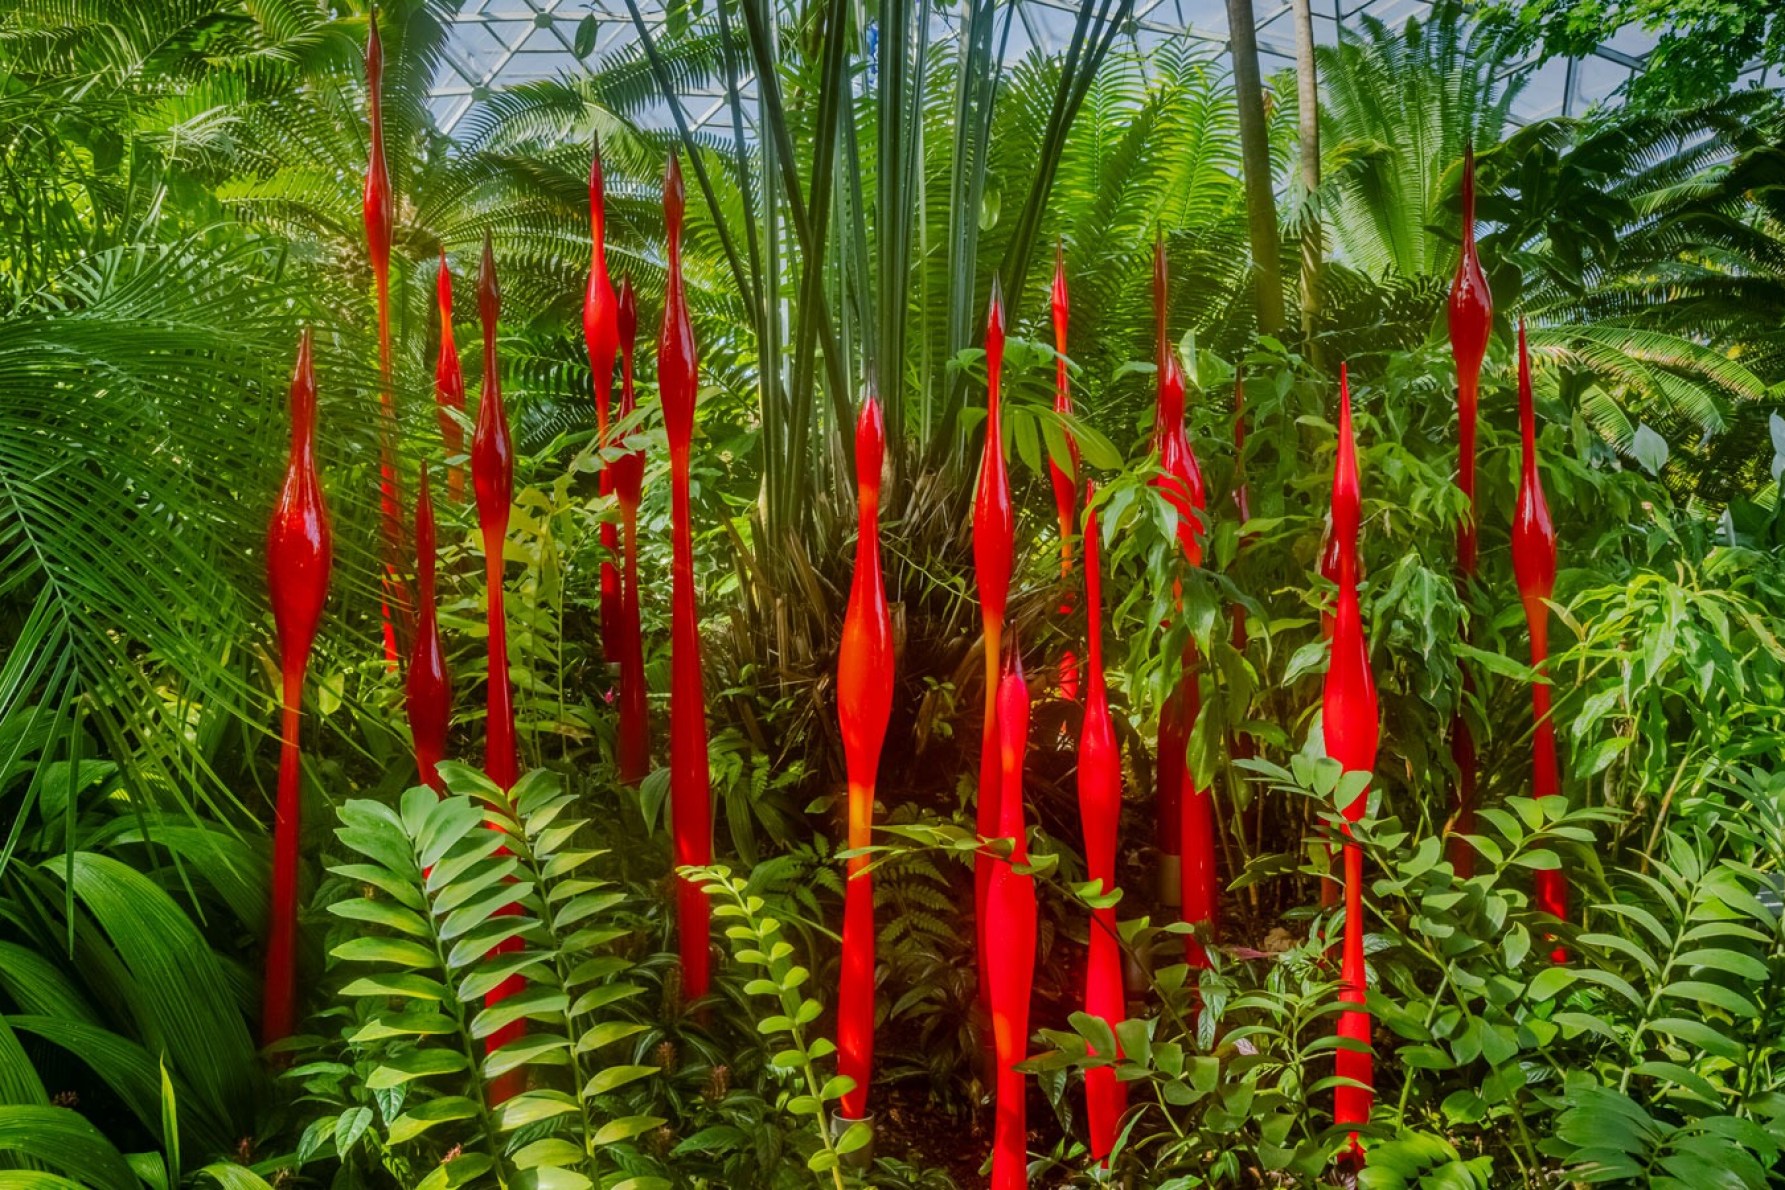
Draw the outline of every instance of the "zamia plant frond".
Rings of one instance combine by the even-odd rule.
[[[1593,1034],[1600,1040],[1605,1082],[1579,1070],[1568,1075],[1556,1129],[1559,1153],[1570,1158],[1569,1174],[1584,1181],[1659,1185],[1671,1178],[1715,1178],[1730,1186],[1763,1187],[1779,1158],[1785,1115],[1785,1072],[1776,1049],[1777,975],[1785,950],[1778,911],[1760,898],[1776,877],[1766,869],[1778,861],[1777,841],[1747,862],[1728,853],[1697,827],[1668,833],[1640,866],[1623,872],[1617,900],[1596,906],[1602,925],[1576,939],[1595,958],[1591,966],[1556,966],[1534,978],[1527,993],[1533,1001],[1556,1001],[1551,1020],[1569,1035]]]
[[[587,822],[569,815],[575,800],[549,771],[530,771],[508,793],[463,764],[439,765],[449,796],[417,786],[394,807],[364,799],[344,804],[337,838],[356,858],[332,869],[363,891],[328,907],[333,914],[355,924],[355,935],[331,950],[338,969],[351,976],[342,993],[359,1001],[348,1042],[370,1068],[365,1087],[382,1096],[391,1146],[410,1149],[435,1170],[418,1184],[431,1190],[493,1173],[505,1181],[521,1175],[540,1185],[587,1186],[625,1166],[633,1139],[663,1124],[663,1117],[628,1113],[621,1090],[660,1073],[659,1066],[627,1062],[620,1043],[646,1030],[616,1007],[645,990],[626,976],[633,966],[613,945],[631,932],[615,915],[626,895],[593,872],[602,851],[581,845]],[[516,1070],[525,1071],[529,1089],[496,1106],[485,1096],[486,1081]],[[485,1040],[517,1020],[528,1022],[525,1035],[486,1055]],[[519,977],[523,989],[486,1006],[485,994]]]

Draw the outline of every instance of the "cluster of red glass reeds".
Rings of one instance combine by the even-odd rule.
[[[1002,296],[994,279],[986,327],[987,423],[973,513],[975,579],[981,607],[986,688],[978,798],[975,903],[981,1006],[989,1023],[996,1101],[991,1183],[999,1189],[1027,1184],[1024,1079],[1037,914],[1035,879],[1027,869],[1023,783],[1030,701],[1018,647],[1003,632],[1015,552],[1015,513],[1005,461],[1000,400],[1005,331]],[[837,690],[848,785],[847,868],[837,1020],[838,1071],[853,1083],[840,1102],[845,1119],[866,1117],[874,1053],[874,911],[868,856],[880,758],[894,697],[895,641],[880,556],[879,511],[886,428],[872,392],[863,397],[856,426],[858,528],[853,581],[841,635]],[[300,711],[305,668],[327,597],[332,543],[315,460],[316,387],[310,334],[304,333],[291,390],[291,456],[267,538],[268,579],[283,675],[283,724],[263,1020],[266,1041],[285,1038],[295,1025]],[[603,177],[597,150],[589,178],[592,257],[584,308],[603,496],[615,496],[620,523],[603,523],[600,598],[603,648],[619,670],[616,766],[623,782],[641,781],[651,761],[639,613],[638,515],[644,450],[612,433],[634,415],[637,297],[628,278],[615,290],[606,263]],[[699,360],[680,267],[685,199],[678,161],[670,159],[663,194],[669,272],[656,362],[670,464],[672,541],[670,737],[671,831],[678,869],[711,861],[706,719],[694,577],[689,475]],[[1082,561],[1086,651],[1065,650],[1058,667],[1061,696],[1083,702],[1077,777],[1087,873],[1113,894],[1123,777],[1104,673],[1099,535],[1094,483],[1080,476],[1078,448],[1068,435],[1067,465],[1050,463],[1066,588]],[[520,764],[507,654],[503,570],[515,464],[496,356],[500,291],[487,235],[476,287],[485,374],[468,458],[484,555],[488,615],[486,773],[501,788],[515,785]],[[1359,597],[1362,496],[1348,376],[1341,365],[1329,540],[1319,570],[1336,585],[1322,717],[1324,751],[1350,773],[1373,772],[1381,727]],[[420,468],[414,520],[416,598],[388,551],[407,536],[396,501],[395,448],[381,438],[380,495],[386,654],[406,667],[406,702],[419,780],[439,790],[451,714],[451,683],[435,607],[436,529],[429,470]],[[1159,709],[1155,839],[1167,902],[1180,903],[1189,965],[1207,967],[1221,925],[1213,798],[1190,778],[1185,751],[1199,712],[1196,650],[1186,645],[1176,685]],[[1352,1128],[1347,1154],[1354,1159],[1374,1101],[1364,955],[1363,852],[1350,830],[1368,811],[1367,785],[1341,810],[1342,931],[1334,1122]],[[1185,373],[1168,335],[1168,267],[1161,241],[1154,267],[1157,386],[1154,483],[1174,511],[1184,562],[1201,566],[1209,516],[1206,488],[1185,427]],[[1470,509],[1456,542],[1459,584],[1476,579],[1475,436],[1479,375],[1492,325],[1492,300],[1475,251],[1473,157],[1465,159],[1463,256],[1451,294],[1450,325],[1459,389],[1459,480]],[[1546,667],[1548,607],[1556,572],[1556,541],[1538,475],[1530,369],[1522,323],[1517,334],[1522,471],[1510,537],[1537,671]],[[391,201],[378,104],[382,51],[374,24],[366,58],[372,103],[372,151],[365,188],[365,228],[378,295],[382,430],[395,432],[388,307]],[[452,330],[452,282],[443,250],[436,282],[441,319],[436,388],[450,502],[463,499],[459,420],[466,393]],[[1113,1028],[1122,1023],[1126,998],[1114,906],[1092,911],[1084,1009]],[[710,986],[709,912],[702,889],[678,877],[677,929],[684,993],[697,1000]],[[1091,1155],[1109,1158],[1126,1108],[1123,1086],[1107,1066],[1085,1077]],[[1560,794],[1547,683],[1532,685],[1536,796]],[[1070,308],[1063,250],[1057,253],[1050,310],[1058,355],[1055,410],[1071,413],[1067,355]],[[1461,778],[1452,830],[1465,835],[1473,817],[1474,743],[1460,713],[1452,737]],[[1235,379],[1235,507],[1245,521],[1243,386]],[[1567,890],[1559,872],[1541,872],[1536,889],[1539,907],[1563,917]],[[514,1073],[492,1080],[495,1102],[520,1089]],[[488,1040],[492,1052],[519,1035],[518,1022]],[[518,976],[488,993],[493,1003],[520,990]],[[1244,612],[1235,608],[1234,642],[1245,644]],[[611,404],[616,363],[622,392],[617,420]]]

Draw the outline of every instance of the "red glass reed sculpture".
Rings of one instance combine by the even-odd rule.
[[[989,992],[996,1069],[994,1146],[991,1177],[991,1190],[1010,1190],[1027,1186],[1025,1076],[1014,1067],[1026,1057],[1036,945],[1037,902],[1033,876],[1016,872],[1015,865],[1027,864],[1022,779],[1028,732],[1029,696],[1019,659],[999,684],[998,705],[1001,782],[998,836],[1012,839],[1013,848],[1008,860],[994,860],[987,893]]]
[[[1182,456],[1187,448],[1182,445],[1183,397],[1181,385],[1174,390],[1175,363],[1167,335],[1168,270],[1162,233],[1155,243],[1153,283],[1156,326],[1156,411],[1153,447],[1160,457],[1160,475],[1154,480],[1178,513],[1180,541],[1185,528],[1184,517],[1189,508],[1187,481],[1180,478]],[[1157,826],[1155,843],[1160,857],[1160,898],[1165,903],[1181,902],[1181,822],[1180,809],[1186,741],[1179,696],[1175,691],[1162,706],[1156,752],[1155,803]]]
[[[1462,254],[1448,299],[1448,327],[1458,384],[1459,433],[1459,467],[1457,483],[1469,505],[1468,515],[1458,529],[1457,564],[1460,577],[1475,576],[1478,550],[1475,504],[1476,442],[1479,378],[1491,330],[1493,306],[1491,292],[1480,264],[1475,241],[1475,185],[1472,147],[1465,148],[1462,188]]]
[[[1372,773],[1379,741],[1380,723],[1378,702],[1362,626],[1358,594],[1358,534],[1361,514],[1359,475],[1346,370],[1341,364],[1338,446],[1332,493],[1333,536],[1339,543],[1338,597],[1330,663],[1323,690],[1323,736],[1327,754],[1340,762],[1346,772]],[[1345,1004],[1361,1006],[1365,1001],[1366,977],[1363,944],[1363,855],[1355,840],[1344,843],[1345,901],[1340,997]],[[1336,1075],[1360,1083],[1335,1088],[1335,1124],[1367,1124],[1373,1101],[1372,1058],[1367,1049],[1336,1051]],[[1360,1008],[1341,1011],[1337,1028],[1339,1038],[1367,1047],[1370,1040],[1370,1017]],[[1367,789],[1341,809],[1348,825],[1361,817],[1367,807]],[[1349,1160],[1362,1157],[1356,1132],[1350,1133]]]
[[[1087,483],[1083,556],[1085,571],[1087,626],[1087,657],[1085,707],[1078,752],[1078,793],[1088,877],[1101,882],[1099,892],[1106,894],[1116,889],[1115,867],[1122,794],[1122,774],[1118,744],[1109,711],[1102,652],[1100,559],[1094,484]],[[1114,905],[1092,911],[1084,1011],[1105,1021],[1113,1028],[1124,1019],[1126,996]],[[1103,1161],[1113,1148],[1126,1101],[1125,1086],[1116,1079],[1114,1069],[1105,1067],[1086,1071],[1086,1094],[1091,1156]]]
[[[1456,551],[1459,586],[1466,586],[1477,574],[1478,549],[1475,487],[1479,378],[1492,326],[1492,296],[1477,254],[1475,239],[1475,190],[1472,145],[1465,148],[1462,188],[1462,253],[1449,295],[1448,312],[1449,332],[1458,385],[1459,445],[1458,484],[1469,506],[1458,530]],[[1452,717],[1451,752],[1459,774],[1452,825],[1453,836],[1473,834],[1477,761],[1473,737],[1461,712]],[[1474,849],[1454,836],[1448,854],[1458,876],[1466,878],[1473,874]],[[1471,673],[1463,669],[1464,696],[1473,689]]]
[[[1002,632],[1014,555],[1014,514],[1002,440],[1000,397],[1005,328],[1000,284],[994,276],[989,304],[986,337],[988,400],[983,451],[974,507],[973,540],[976,582],[981,608],[986,681],[986,696],[976,826],[981,837],[995,837],[999,828],[1000,758],[998,743],[998,693]],[[988,990],[986,896],[996,860],[982,850],[975,860],[977,950],[982,1002]]]
[[[1215,853],[1213,806],[1208,791],[1194,788],[1188,775],[1187,744],[1200,709],[1196,651],[1187,641],[1182,658],[1180,683],[1161,709],[1157,758],[1156,801],[1159,827],[1158,840],[1165,891],[1175,892],[1185,921],[1207,925],[1211,937],[1219,928],[1219,876]],[[1155,251],[1155,302],[1160,364],[1154,444],[1160,459],[1160,473],[1154,481],[1177,512],[1177,536],[1189,565],[1201,565],[1206,514],[1206,487],[1184,428],[1185,377],[1166,336],[1167,269],[1162,238]],[[1202,941],[1186,935],[1187,961],[1198,967],[1209,965]]]
[[[514,459],[513,448],[500,385],[496,339],[500,297],[491,245],[486,233],[478,282],[478,300],[483,343],[483,387],[473,439],[471,460],[477,512],[486,558],[488,645],[488,713],[485,766],[489,778],[506,790],[518,779],[519,761],[507,653],[503,576],[505,539],[511,511]]]
[[[311,335],[307,328],[302,336],[290,393],[291,439],[285,478],[269,524],[267,543],[267,578],[279,649],[282,678],[282,742],[274,831],[269,930],[264,977],[262,1039],[269,1044],[289,1037],[295,1022],[296,980],[295,964],[300,830],[300,706],[307,662],[326,600],[332,561],[332,532],[318,479],[314,451],[316,400]]]
[[[671,154],[664,192],[669,258],[664,311],[659,350],[659,381],[671,462],[672,492],[672,597],[671,792],[675,863],[680,866],[709,864],[711,857],[711,823],[708,744],[693,568],[690,496],[690,457],[698,377],[697,352],[682,279],[681,242],[685,195],[678,156]],[[709,985],[709,904],[699,885],[678,877],[678,935],[684,994],[690,998],[705,996]]]
[[[1061,467],[1050,453],[1049,465],[1059,524],[1061,544],[1061,575],[1066,592],[1059,609],[1062,618],[1070,617],[1072,609],[1070,581],[1073,561],[1072,544],[1073,530],[1077,521],[1075,505],[1080,457],[1075,435],[1066,430],[1065,436],[1071,471]],[[1051,292],[1052,317],[1057,357],[1054,411],[1069,415],[1072,411],[1066,356],[1069,314],[1069,296],[1063,260],[1063,246],[1056,244],[1056,266]],[[1080,679],[1078,659],[1070,647],[1062,652],[1059,664],[1059,685],[1061,697],[1070,700],[1078,699]]]
[[[894,675],[892,625],[880,563],[878,511],[884,450],[884,428],[879,404],[870,394],[864,400],[856,427],[856,463],[858,482],[858,536],[851,593],[843,627],[838,670],[838,708],[846,760],[848,787],[848,848],[869,847],[878,766],[891,709]],[[865,1118],[873,1059],[875,942],[872,883],[868,855],[848,860],[838,1017],[838,1073],[854,1080],[855,1086],[840,1101],[844,1119]]]
[[[436,530],[428,466],[424,460],[420,471],[415,519],[417,570],[418,621],[411,648],[406,679],[406,703],[419,779],[437,791],[444,790],[436,766],[445,757],[451,709],[450,677],[438,625],[436,602]]]
[[[500,386],[496,338],[500,297],[490,241],[486,232],[477,287],[484,356],[483,389],[472,443],[471,462],[476,506],[486,559],[488,655],[485,775],[506,791],[519,779],[519,760],[507,652],[503,577],[505,544],[511,509],[514,465],[513,449]],[[490,1082],[490,1099],[498,1104],[517,1093],[523,1087],[519,1070],[500,1076]],[[491,1054],[524,1033],[524,1021],[516,1021],[491,1034],[485,1048]],[[525,982],[517,976],[506,980],[486,996],[485,1005],[493,1005],[522,990]],[[496,946],[492,954],[520,948],[519,938]]]
[[[412,609],[403,572],[403,530],[395,451],[396,430],[389,309],[389,272],[394,219],[394,206],[384,146],[382,111],[383,54],[375,10],[371,13],[365,63],[368,87],[370,152],[363,191],[363,218],[376,289],[381,379],[380,402],[380,500],[383,559],[383,599],[381,611],[387,663],[395,670],[401,653],[398,625],[406,636]]]
[[[609,444],[610,406],[614,367],[619,341],[617,297],[609,275],[606,257],[603,175],[598,141],[592,152],[589,186],[592,256],[583,312],[584,335],[591,366],[597,422],[597,444],[604,450]],[[602,650],[609,661],[618,659],[621,589],[617,560],[619,555],[618,528],[610,519],[600,523],[600,539],[606,555],[600,567],[600,607]],[[599,492],[604,497],[613,493],[615,481],[612,465],[605,460],[599,475]]]
[[[1557,541],[1538,471],[1534,404],[1525,328],[1522,318],[1518,328],[1518,384],[1522,453],[1521,476],[1511,534],[1513,564],[1530,634],[1531,662],[1541,679],[1531,685],[1535,728],[1533,743],[1533,794],[1539,798],[1561,795],[1547,663],[1549,615],[1547,601],[1553,592],[1557,571]],[[1534,873],[1536,907],[1559,918],[1567,918],[1567,878],[1561,870],[1545,870]],[[1554,962],[1566,961],[1566,951],[1558,946],[1551,952]]]
[[[440,325],[440,340],[435,373],[437,416],[441,431],[444,454],[453,460],[464,452],[463,431],[454,413],[463,414],[466,406],[464,379],[453,333],[453,297],[452,280],[445,253],[442,246],[436,286]],[[463,468],[455,462],[449,466],[447,477],[447,493],[450,503],[460,503],[464,497]]]
[[[645,461],[643,449],[630,449],[612,463],[613,481],[621,512],[623,561],[618,638],[620,674],[617,755],[620,778],[631,785],[640,782],[648,772],[650,752],[649,723],[640,620],[637,519]],[[616,318],[621,354],[622,390],[621,419],[629,417],[636,411],[634,368],[637,328],[637,300],[629,277],[622,280]]]

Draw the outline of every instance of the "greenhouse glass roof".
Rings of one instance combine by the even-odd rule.
[[[583,72],[639,36],[625,0],[465,0],[454,17],[451,46],[434,88],[434,110],[444,130],[453,131],[487,92],[509,84]],[[1516,103],[1517,122],[1582,112],[1599,102],[1614,101],[1617,91],[1641,65],[1655,38],[1629,27],[1583,58],[1550,60],[1537,70]],[[1228,34],[1225,0],[1138,0],[1132,31],[1134,48],[1143,51],[1173,38],[1204,42],[1217,54],[1225,51]],[[1339,28],[1355,26],[1366,13],[1394,27],[1430,9],[1429,0],[1312,0],[1316,40],[1329,45],[1337,40]],[[1068,40],[1077,7],[1068,0],[1022,0],[1007,53],[1018,58],[1033,45],[1055,48]],[[1293,37],[1288,0],[1255,0],[1262,65],[1267,74],[1293,65]],[[684,94],[684,111],[699,126],[720,116],[722,96],[714,92]],[[595,36],[594,46],[583,59],[575,53],[578,30],[592,16]],[[952,37],[956,23],[951,13],[939,17],[932,44],[940,48]],[[643,20],[655,32],[665,21],[663,6],[640,3]]]

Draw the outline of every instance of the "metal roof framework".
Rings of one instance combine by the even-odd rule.
[[[604,56],[638,39],[626,0],[465,0],[451,19],[453,28],[442,71],[431,91],[432,107],[442,129],[451,134],[482,99],[507,84],[578,74],[598,66]],[[1551,60],[1536,69],[1513,111],[1516,123],[1583,112],[1596,104],[1616,101],[1619,90],[1643,65],[1655,37],[1635,29],[1625,29],[1584,57]],[[1128,34],[1138,54],[1174,38],[1207,44],[1218,56],[1227,52],[1228,30],[1225,0],[1138,0]],[[1431,0],[1313,0],[1315,37],[1321,44],[1335,44],[1342,28],[1354,27],[1366,14],[1394,27],[1431,9]],[[1021,0],[1006,54],[1012,61],[1034,48],[1055,49],[1068,40],[1078,7],[1070,0]],[[1293,66],[1293,37],[1288,0],[1262,0],[1257,9],[1258,43],[1266,74]],[[681,94],[683,111],[695,127],[707,127],[724,114],[725,94],[715,88]],[[931,49],[940,49],[954,39],[959,24],[952,13],[936,15]],[[593,49],[580,59],[574,49],[578,26],[592,16],[596,33]],[[640,5],[644,23],[655,35],[667,23],[664,7]],[[745,74],[739,85],[746,94],[753,92],[754,74]],[[1751,73],[1765,83],[1758,68]]]

